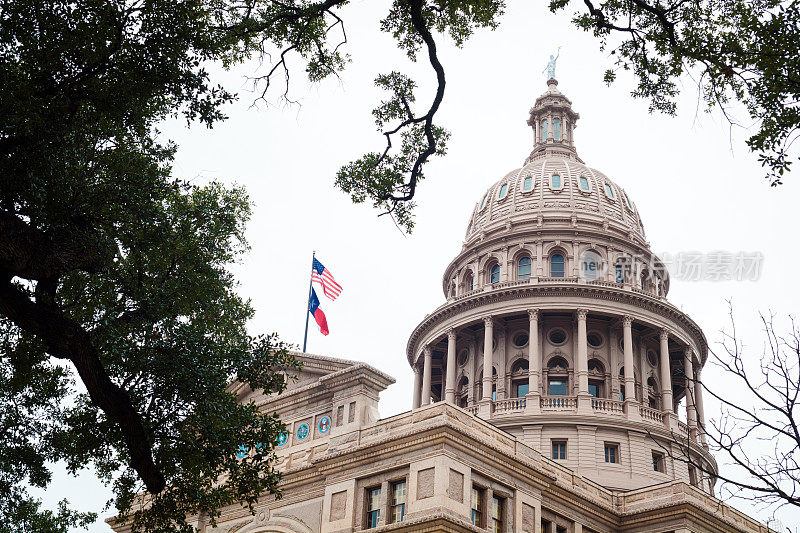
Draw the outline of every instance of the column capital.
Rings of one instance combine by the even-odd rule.
[[[583,308],[579,308],[577,309],[576,310],[576,315],[579,321],[580,320],[586,320],[588,314],[588,310]]]
[[[495,321],[494,317],[490,316],[484,316],[483,319],[484,325],[487,327],[493,327],[495,322]]]
[[[661,341],[668,340],[669,336],[669,330],[665,328],[662,328],[659,333],[659,338]]]
[[[432,356],[432,350],[430,346],[428,345],[427,345],[423,347],[423,355],[428,357]]]
[[[420,374],[424,371],[423,370],[419,365],[416,364],[412,366],[412,371],[413,369],[414,374]]]
[[[693,350],[690,346],[686,346],[685,348],[684,346],[684,356],[689,359],[691,360],[693,352]]]
[[[456,338],[456,332],[455,328],[449,328],[446,332],[447,334],[448,340],[455,340]]]
[[[633,320],[633,318],[629,315],[624,315],[622,318],[622,322],[624,327],[631,327]]]
[[[538,320],[539,313],[539,309],[535,308],[527,310],[529,317],[530,320]]]

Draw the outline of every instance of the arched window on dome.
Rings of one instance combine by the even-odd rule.
[[[482,210],[485,206],[486,205],[489,194],[488,191],[484,196],[480,205],[480,209]]]
[[[473,275],[471,271],[469,271],[465,274],[464,279],[463,286],[465,291],[470,291],[474,290],[474,280]]]
[[[556,356],[549,361],[547,366],[548,370],[548,376],[547,380],[549,396],[566,396],[568,388],[568,364],[564,358]]]
[[[532,262],[530,257],[521,257],[518,262],[518,267],[517,278],[520,280],[525,280],[531,278],[531,270]]]
[[[659,403],[660,396],[658,386],[656,380],[652,376],[647,379],[648,399],[648,406],[653,409],[659,409]]]
[[[580,176],[579,179],[579,189],[585,192],[589,192],[590,191],[590,187],[588,178],[584,176]]]
[[[505,183],[500,187],[498,195],[498,199],[502,200],[503,199],[507,196],[508,189],[508,185],[509,184]]]
[[[626,192],[624,190],[623,192],[623,196],[626,206],[632,211],[634,209],[630,200]]]
[[[529,192],[532,190],[533,186],[533,177],[531,176],[527,176],[523,179],[522,190],[524,192]]]
[[[550,256],[550,276],[553,277],[561,278],[565,276],[565,262],[564,255],[560,253],[556,253]]]
[[[469,381],[467,377],[463,376],[459,383],[458,388],[457,397],[458,395],[458,405],[463,408],[467,407],[468,403]]]
[[[609,199],[614,200],[615,198],[613,190],[611,186],[606,182],[605,184],[604,182],[604,190],[606,195]]]
[[[512,386],[512,391],[515,398],[523,398],[529,393],[529,386],[528,371],[529,367],[527,359],[519,358],[513,364],[511,368]]]
[[[489,271],[490,283],[493,284],[499,283],[500,279],[500,265],[496,263],[490,267]]]
[[[600,360],[593,358],[588,361],[587,366],[589,377],[588,383],[590,395],[596,398],[605,398],[605,369],[603,364]]]
[[[560,129],[560,120],[558,119],[554,119],[553,122],[553,129],[554,139],[555,141],[559,141],[561,140]]]
[[[551,189],[558,190],[562,189],[562,185],[561,176],[558,174],[553,174],[551,177]]]
[[[597,280],[603,268],[604,264],[602,257],[594,251],[588,250],[582,254],[581,261],[581,276],[587,280]]]
[[[547,119],[543,119],[541,123],[541,136],[542,142],[546,142],[548,134]]]

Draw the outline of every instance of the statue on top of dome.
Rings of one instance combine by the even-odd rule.
[[[548,75],[548,79],[555,79],[555,74],[556,64],[557,60],[560,55],[560,50],[561,46],[559,46],[557,50],[557,55],[554,57],[551,53],[550,59],[546,67],[542,72],[547,71]]]

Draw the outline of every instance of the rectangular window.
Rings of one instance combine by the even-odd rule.
[[[366,503],[365,507],[366,511],[366,528],[373,528],[378,526],[378,522],[380,518],[380,511],[381,487],[375,487],[366,490]]]
[[[471,504],[471,523],[476,526],[482,527],[483,519],[483,512],[484,506],[483,502],[484,496],[484,490],[474,486],[472,487]]]
[[[503,530],[503,525],[504,513],[503,515],[504,500],[495,496],[492,499],[492,533],[502,533],[504,529]]]
[[[622,283],[624,282],[624,278],[623,267],[620,263],[615,266],[616,282],[618,283]]]
[[[689,465],[688,470],[689,470],[689,474],[690,484],[693,486],[697,486],[697,474],[694,466],[693,465]]]
[[[597,398],[599,397],[599,384],[589,382],[589,394],[594,397]]]
[[[579,181],[579,185],[581,190],[589,192],[589,183],[587,178],[583,176],[580,176]]]
[[[540,528],[541,533],[550,533],[550,522],[542,518],[541,523],[541,530]]]
[[[552,459],[559,460],[566,460],[566,441],[552,441]]]
[[[554,140],[559,141],[561,140],[560,131],[560,120],[558,119],[554,119],[553,122],[553,126]]]
[[[618,445],[614,444],[605,444],[604,448],[605,452],[605,463],[618,463],[619,461]]]
[[[520,383],[515,385],[515,397],[520,398],[524,397],[528,394],[529,390],[529,384],[527,383]]]
[[[665,465],[664,454],[659,452],[652,452],[653,470],[659,472],[665,472]]]
[[[405,509],[406,497],[406,482],[404,480],[391,484],[391,498],[392,498],[389,510],[389,522],[392,523],[403,521]]]
[[[551,178],[551,187],[554,189],[560,189],[561,187],[561,179],[560,175],[556,174],[553,174]]]
[[[567,384],[565,380],[561,379],[551,379],[549,382],[549,396],[565,396],[567,393]]]

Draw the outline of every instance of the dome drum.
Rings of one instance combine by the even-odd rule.
[[[442,285],[446,301],[415,328],[407,344],[407,356],[415,375],[414,408],[438,401],[452,403],[506,431],[547,454],[552,444],[552,458],[611,489],[630,490],[673,479],[683,480],[713,494],[714,476],[704,477],[672,463],[673,447],[688,444],[692,456],[709,473],[717,470],[705,443],[702,391],[697,382],[709,348],[698,325],[667,301],[669,274],[660,259],[650,251],[639,212],[626,191],[601,172],[583,164],[574,145],[574,128],[579,116],[552,79],[532,109],[527,123],[533,128],[533,150],[522,167],[507,174],[482,194],[470,217],[462,250],[445,270]],[[618,458],[625,456],[629,462],[652,456],[652,469],[630,468],[630,475],[620,475]]]

